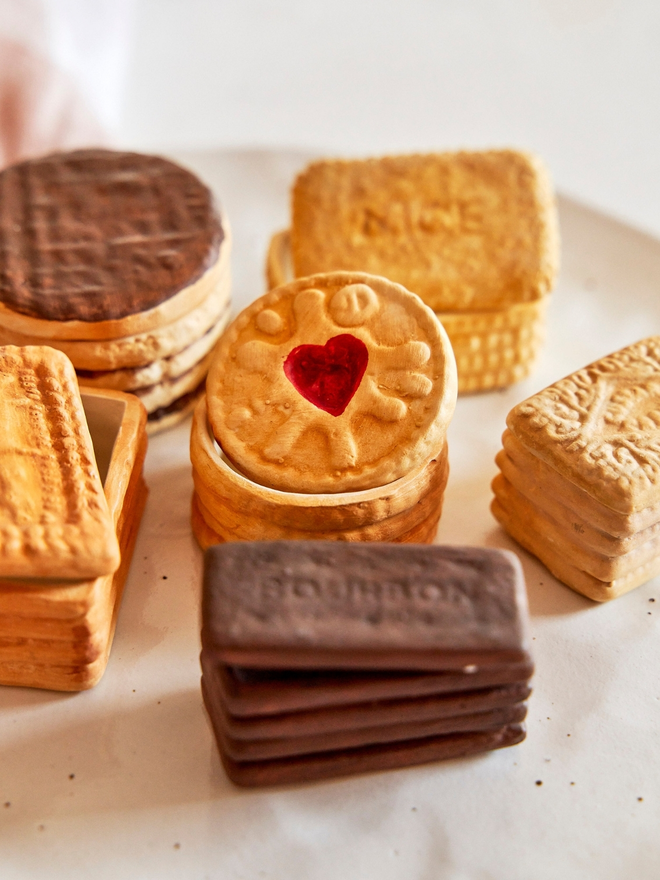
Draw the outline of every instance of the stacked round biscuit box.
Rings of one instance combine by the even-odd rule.
[[[92,687],[100,680],[107,663],[121,599],[146,498],[146,487],[141,474],[147,446],[145,409],[134,396],[113,391],[88,390],[81,396],[73,367],[64,354],[46,346],[0,347],[0,424],[2,431],[0,482],[0,683],[73,691]]]
[[[206,398],[195,410],[191,440],[194,483],[193,528],[203,548],[220,540],[321,539],[431,543],[436,531],[448,474],[446,432],[456,401],[456,366],[447,336],[431,310],[405,289],[382,278],[356,273],[326,273],[290,283],[258,299],[235,320],[221,340],[208,381]]]
[[[228,321],[230,303],[229,234],[226,220],[217,214],[210,191],[189,171],[158,157],[104,150],[82,150],[19,163],[0,173],[0,344],[53,346],[69,356],[84,386],[132,392],[139,397],[147,410],[149,431],[165,428],[184,418],[200,395],[214,346]]]
[[[521,741],[530,673],[524,584],[518,560],[503,550],[433,547],[449,472],[447,433],[459,392],[503,387],[529,375],[541,347],[545,313],[558,265],[558,229],[551,186],[537,158],[511,150],[312,163],[293,184],[291,229],[273,236],[267,256],[268,291],[230,322],[229,228],[207,188],[190,172],[162,158],[104,150],[83,150],[22,162],[0,174],[0,683],[71,690],[93,686],[105,668],[146,494],[142,473],[147,431],[170,427],[192,410],[193,532],[206,554],[202,661],[204,697],[227,771],[236,782],[255,784],[302,780],[454,757]],[[492,511],[505,528],[566,584],[598,601],[618,596],[659,572],[660,344],[656,336],[605,357],[516,406],[506,422]]]

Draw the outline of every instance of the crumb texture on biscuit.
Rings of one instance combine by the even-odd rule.
[[[190,172],[160,157],[101,149],[92,149],[56,154],[19,163],[0,172],[0,302],[16,312],[43,320],[96,322],[123,318],[155,307],[198,279],[216,260],[224,234],[210,191]]]
[[[432,312],[406,290],[385,280],[360,274],[328,273],[288,284],[258,300],[237,318],[220,341],[208,381],[209,420],[221,448],[246,475],[268,486],[289,491],[312,492],[352,491],[387,484],[440,453],[456,399],[456,367],[447,336]],[[368,351],[368,362],[345,408],[338,416],[304,396],[288,376],[284,365],[298,346],[327,351],[330,341],[349,335]]]
[[[612,510],[625,514],[637,513],[660,502],[660,337],[656,336],[641,341],[605,357],[553,384],[515,407],[507,418],[508,428],[523,445],[565,477]]]
[[[94,577],[112,572],[119,566],[119,548],[97,468],[73,367],[64,355],[51,349],[4,347],[0,352],[0,577],[52,577],[75,578]]]
[[[382,275],[407,287],[437,311],[489,310],[540,299],[552,289],[558,265],[558,227],[552,187],[544,167],[537,158],[511,149],[490,151],[401,156],[351,161],[321,161],[311,164],[297,179],[293,187],[291,245],[295,276],[338,270],[361,271]]]

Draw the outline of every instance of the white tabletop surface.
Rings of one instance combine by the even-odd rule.
[[[146,468],[150,496],[137,544],[107,673],[95,690],[74,696],[8,687],[0,690],[0,878],[225,878],[405,880],[523,880],[655,878],[660,874],[660,748],[660,583],[658,579],[607,605],[597,606],[558,583],[536,560],[519,549],[527,579],[536,664],[526,741],[519,746],[474,758],[317,784],[265,790],[239,790],[223,774],[200,696],[198,655],[201,554],[193,542],[189,522],[190,481],[187,422],[151,441]],[[563,269],[550,308],[547,347],[532,378],[505,391],[460,398],[449,433],[451,472],[438,542],[517,548],[489,515],[489,486],[506,414],[517,401],[594,358],[660,330],[657,278],[660,272],[660,243],[562,198]],[[307,158],[296,153],[215,153],[181,156],[213,185],[234,226],[235,303],[240,308],[263,291],[263,261],[268,235],[287,222],[287,190],[293,173]]]

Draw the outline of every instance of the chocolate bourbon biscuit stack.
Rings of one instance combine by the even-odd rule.
[[[0,344],[48,345],[63,351],[71,360],[84,386],[131,392],[139,396],[149,413],[148,430],[163,428],[183,418],[201,394],[214,345],[228,321],[230,303],[229,232],[226,220],[218,215],[210,192],[193,174],[162,157],[95,149],[56,154],[18,164],[0,172]]]
[[[92,687],[101,677],[107,664],[125,579],[127,575],[146,497],[142,468],[147,446],[145,409],[135,396],[113,391],[86,389],[81,396],[73,367],[64,355],[50,347],[0,347],[0,615],[0,683],[70,691]]]
[[[537,556],[560,581],[597,602],[615,598],[647,581],[660,572],[660,337],[652,337],[620,350],[564,378],[515,407],[508,415],[502,450],[495,459],[502,472],[494,479],[492,512],[508,532],[525,548]]]
[[[456,366],[447,336],[431,310],[405,289],[382,278],[356,273],[327,273],[287,284],[253,302],[230,326],[219,343],[207,384],[206,400],[199,403],[193,421],[191,452],[195,488],[192,517],[194,531],[202,547],[225,540],[316,539],[360,541],[431,542],[437,529],[448,473],[446,431],[456,403]]]
[[[267,280],[272,288],[294,277],[335,270],[356,270],[382,275],[405,286],[436,311],[451,340],[458,367],[459,392],[471,392],[510,385],[531,373],[545,335],[545,313],[558,265],[558,224],[552,189],[546,170],[536,157],[514,150],[489,151],[400,156],[351,161],[325,160],[313,163],[298,176],[293,187],[291,229],[273,236],[267,258]]]
[[[528,647],[526,597],[520,564],[512,552],[488,549],[321,542],[280,541],[210,547],[205,558],[202,630],[202,691],[226,772],[233,781],[242,785],[292,783],[459,757],[518,743],[525,737],[526,698],[533,669]]]

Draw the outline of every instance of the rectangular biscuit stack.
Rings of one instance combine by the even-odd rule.
[[[226,772],[237,785],[256,785],[298,782],[453,758],[521,742],[532,666],[528,648],[525,589],[518,560],[506,551],[436,546],[280,541],[215,545],[206,553],[202,629],[202,691]]]
[[[147,446],[145,409],[135,397],[120,392],[87,390],[81,399],[73,366],[63,354],[47,347],[8,347],[0,348],[0,462],[0,683],[72,691],[92,687],[100,678],[106,666],[123,589],[146,497],[142,468]]]
[[[521,545],[538,557],[560,581],[592,599],[602,601],[620,596],[660,573],[660,337],[651,337],[610,355],[557,382],[515,407],[509,414],[501,452],[495,458],[501,472],[493,481],[493,515]]]
[[[459,392],[472,392],[510,385],[530,374],[545,337],[545,315],[559,260],[558,221],[551,182],[541,160],[518,150],[488,150],[484,151],[395,156],[357,160],[320,160],[309,165],[297,178],[293,186],[291,228],[272,237],[267,259],[266,276],[271,289],[295,277],[336,270],[364,271],[386,277],[405,286],[436,311],[452,343],[458,368]]]

